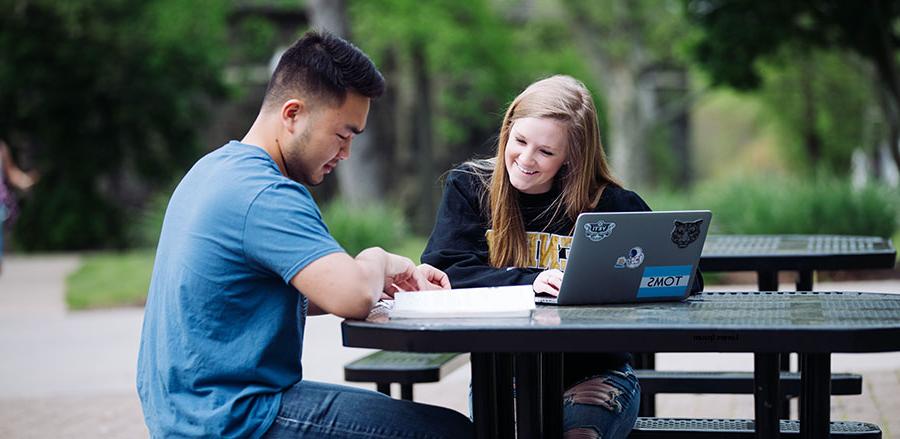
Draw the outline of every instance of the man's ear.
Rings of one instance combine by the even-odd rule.
[[[303,100],[294,98],[288,100],[282,105],[280,114],[282,123],[285,129],[293,134],[297,126],[297,122],[309,115],[309,108]]]

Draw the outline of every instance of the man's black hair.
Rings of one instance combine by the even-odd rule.
[[[264,107],[279,104],[293,97],[300,97],[333,105],[343,103],[349,90],[373,99],[383,94],[385,86],[383,77],[368,56],[350,42],[325,32],[308,31],[283,54],[269,82],[263,103]]]

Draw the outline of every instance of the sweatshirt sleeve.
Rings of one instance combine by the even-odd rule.
[[[493,268],[489,263],[486,235],[487,221],[481,213],[478,191],[479,191],[477,177],[466,171],[455,169],[448,174],[434,228],[421,258],[422,262],[427,263],[446,272],[454,288],[460,288],[532,284],[541,270],[526,268]]]

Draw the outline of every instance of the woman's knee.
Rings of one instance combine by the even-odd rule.
[[[564,395],[566,438],[611,438],[626,437],[632,428],[636,419],[640,396],[639,385],[630,368],[623,371],[610,371],[581,382],[567,389]]]

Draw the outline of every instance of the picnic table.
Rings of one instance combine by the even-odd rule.
[[[474,420],[479,437],[508,437],[515,429],[520,437],[560,437],[562,433],[562,352],[617,352],[637,350],[651,352],[754,352],[756,437],[775,438],[779,435],[778,411],[780,404],[778,359],[781,352],[799,352],[802,358],[801,391],[805,402],[800,415],[800,436],[807,439],[827,437],[830,430],[830,355],[833,351],[850,353],[900,351],[900,295],[846,292],[729,292],[725,293],[702,293],[683,302],[573,307],[540,306],[527,318],[406,319],[390,320],[386,314],[372,315],[366,321],[346,320],[341,324],[344,346],[415,352],[470,352],[473,381]],[[513,400],[512,383],[515,376],[517,398]]]
[[[813,291],[815,272],[825,270],[891,269],[895,265],[896,251],[890,240],[874,236],[828,235],[709,235],[704,245],[699,266],[702,272],[722,272],[753,271],[757,273],[757,286],[759,291],[777,291],[779,287],[778,276],[780,271],[797,271],[796,291]],[[655,355],[650,352],[634,354],[634,366],[640,369],[655,369]],[[645,392],[642,402],[641,415],[650,416],[655,415],[655,405],[653,395]],[[784,353],[779,359],[782,372],[790,370],[790,353]],[[789,405],[786,400],[782,407],[782,418],[788,418]]]
[[[896,252],[891,241],[880,237],[833,235],[709,235],[704,245],[699,268],[704,272],[755,271],[758,277],[758,290],[763,291],[778,291],[778,272],[783,271],[796,271],[798,275],[796,286],[798,291],[813,291],[814,271],[835,270],[888,269],[895,266]]]

